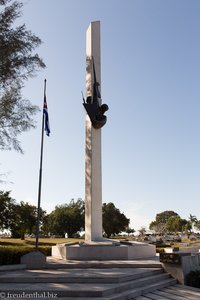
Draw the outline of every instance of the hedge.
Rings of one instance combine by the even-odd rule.
[[[196,271],[191,271],[188,275],[187,273],[186,280],[186,284],[189,286],[193,287],[200,288],[200,271],[198,270],[194,270]]]
[[[32,251],[35,251],[35,247],[33,246],[0,246],[0,265],[6,265],[15,264],[19,264],[21,256],[22,256]],[[39,251],[43,253],[46,256],[50,256],[51,254],[51,246],[39,246]]]

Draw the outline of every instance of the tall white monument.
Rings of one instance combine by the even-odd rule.
[[[94,241],[98,241],[102,240],[102,179],[101,156],[101,128],[94,128],[91,120],[88,114],[86,114],[86,151],[85,174],[85,241],[88,242]],[[101,81],[101,67],[100,44],[100,21],[96,21],[91,23],[88,28],[86,34],[86,98],[91,97],[91,102],[94,101],[93,97],[94,77],[94,73],[96,76],[96,81],[99,85],[98,87],[100,93]],[[102,99],[98,98],[99,105],[101,105],[101,100]]]
[[[100,21],[96,21],[91,23],[87,30],[86,37],[86,101],[83,97],[83,104],[86,111],[86,146],[85,181],[85,242],[77,243],[70,243],[58,244],[52,247],[52,256],[68,260],[111,260],[115,259],[126,260],[132,260],[138,258],[151,257],[156,255],[155,246],[143,243],[125,242],[107,240],[102,237],[102,181],[101,158],[101,129],[106,123],[106,117],[104,114],[108,109],[107,104],[102,104],[101,97],[101,68],[100,45]]]

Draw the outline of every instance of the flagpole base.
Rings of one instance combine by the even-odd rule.
[[[39,251],[35,252],[30,252],[22,256],[20,262],[21,264],[25,264],[28,270],[29,269],[40,269],[44,267],[45,267],[46,263],[46,256],[42,253]]]

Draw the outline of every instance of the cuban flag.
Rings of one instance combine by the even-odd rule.
[[[46,95],[44,97],[44,103],[43,112],[45,120],[44,119],[45,125],[44,129],[45,131],[47,136],[51,135],[50,134],[50,126],[49,121],[48,110],[47,106]]]

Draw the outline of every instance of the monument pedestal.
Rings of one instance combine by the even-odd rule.
[[[156,250],[154,245],[150,245],[145,243],[133,242],[127,242],[124,244],[119,242],[115,243],[109,242],[93,242],[89,243],[65,244],[58,244],[52,247],[52,256],[56,258],[67,260],[135,260],[133,259],[156,257]]]

